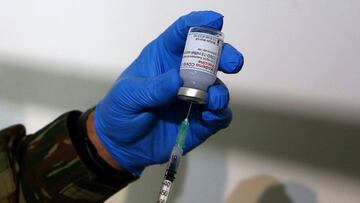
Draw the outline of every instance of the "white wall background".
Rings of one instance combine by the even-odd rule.
[[[356,140],[360,142],[360,37],[360,2],[353,0],[344,1],[336,0],[272,0],[176,1],[155,0],[151,1],[79,0],[46,1],[42,0],[0,0],[0,128],[16,122],[23,122],[30,132],[34,132],[64,111],[76,108],[83,110],[95,104],[102,96],[115,78],[138,54],[144,46],[180,16],[194,10],[216,10],[225,16],[224,32],[226,39],[245,54],[245,65],[242,72],[235,76],[219,75],[228,85],[231,92],[235,118],[232,126],[192,153],[183,166],[182,180],[178,182],[174,202],[272,202],[342,202],[360,202],[359,160]],[[123,198],[125,202],[151,202],[158,192],[162,170],[161,166],[155,166],[146,171],[143,178],[108,202],[115,202],[116,198]]]

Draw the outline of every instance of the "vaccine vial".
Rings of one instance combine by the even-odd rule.
[[[201,104],[206,104],[207,102],[208,95],[207,91],[209,86],[215,82],[220,58],[224,39],[223,33],[217,30],[204,27],[191,27],[188,33],[180,68],[180,75],[184,82],[183,86],[178,90],[178,98],[190,102]]]

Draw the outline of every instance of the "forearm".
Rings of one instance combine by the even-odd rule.
[[[108,164],[115,169],[120,171],[124,171],[124,170],[111,156],[99,139],[95,129],[94,122],[94,111],[91,111],[91,113],[89,113],[89,115],[86,120],[86,124],[87,134],[91,142],[94,146],[96,148],[97,152],[102,159]]]

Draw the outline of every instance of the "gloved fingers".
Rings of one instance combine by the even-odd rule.
[[[219,70],[220,70],[225,73],[229,73],[231,74],[236,73],[240,71],[244,63],[244,59],[242,54],[235,48],[229,44],[228,43],[224,43],[221,56],[220,59],[219,66]]]
[[[218,30],[222,30],[223,20],[223,16],[219,13],[212,11],[195,11],[197,12],[192,12],[188,14],[181,17],[177,20],[161,34],[157,40],[168,50],[173,53],[180,54],[183,52],[186,40],[187,35],[190,28],[196,26],[200,26],[212,28]]]
[[[172,69],[167,72],[154,77],[148,78],[129,78],[124,81],[122,89],[123,89],[122,97],[128,101],[123,102],[130,108],[138,112],[148,108],[153,108],[162,107],[167,105],[175,101],[177,97],[177,91],[181,86],[183,82],[179,75],[177,70]]]
[[[219,79],[218,78],[214,85],[210,86],[208,90],[208,101],[207,108],[210,110],[214,111],[218,111],[224,109],[228,106],[229,100],[229,93],[228,89],[224,83]]]
[[[226,128],[230,123],[232,119],[232,113],[230,108],[228,106],[227,108],[215,112],[213,111],[207,110],[205,109],[202,113],[202,121],[203,121],[205,126],[209,128],[209,129],[212,134],[216,132],[221,129]]]

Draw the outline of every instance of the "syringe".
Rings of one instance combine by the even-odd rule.
[[[172,151],[167,167],[162,184],[162,185],[157,202],[158,203],[166,203],[169,196],[170,190],[173,182],[175,178],[175,175],[180,164],[180,162],[182,158],[183,152],[183,148],[185,143],[187,131],[189,124],[188,118],[191,110],[192,104],[191,102],[190,105],[186,118],[182,122],[179,131],[177,135],[176,143],[172,150]]]

